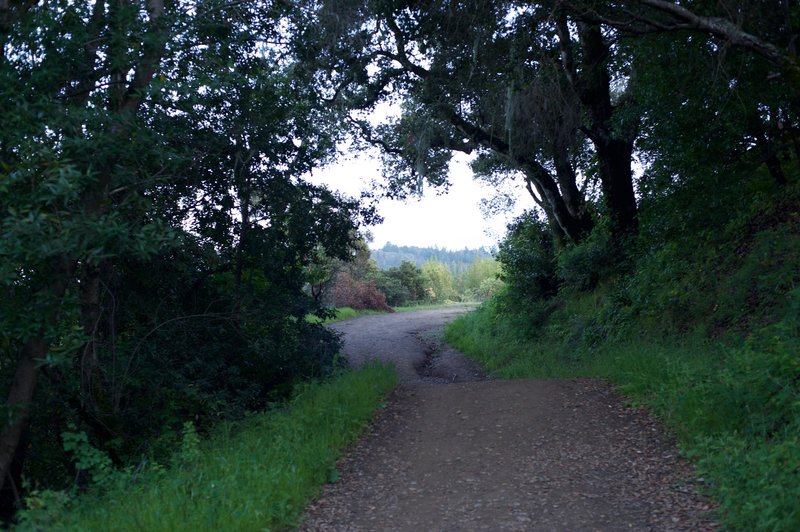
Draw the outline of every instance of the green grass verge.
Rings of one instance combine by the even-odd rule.
[[[306,317],[306,321],[313,323],[320,323],[326,325],[332,323],[367,315],[384,314],[386,312],[371,310],[357,310],[350,307],[340,307],[335,309],[335,316],[329,319],[323,320],[316,316],[310,314]],[[422,310],[430,310],[442,308],[462,306],[474,306],[478,303],[439,303],[437,304],[417,304],[405,306],[393,307],[394,312],[410,312]]]
[[[372,310],[360,309],[362,310],[357,310],[350,307],[340,307],[335,309],[335,316],[331,318],[323,320],[318,317],[313,315],[308,315],[305,320],[312,323],[328,324],[349,319],[367,315],[380,314],[384,314],[384,312]]]
[[[422,304],[418,304],[403,306],[394,307],[394,312],[410,312],[422,310],[433,310],[443,308],[467,306],[476,306],[478,303],[451,303]]]
[[[697,464],[700,474],[706,478],[711,495],[720,503],[719,517],[724,526],[736,530],[800,530],[800,359],[800,318],[788,319],[760,330],[736,345],[727,345],[698,336],[663,338],[645,337],[598,341],[588,345],[558,340],[559,335],[545,332],[538,338],[526,338],[489,304],[474,313],[460,317],[446,329],[445,337],[450,344],[482,363],[486,369],[498,376],[508,378],[538,378],[590,376],[608,378],[635,402],[645,405],[677,435],[681,447]]]
[[[255,415],[240,423],[220,428],[207,442],[199,442],[190,432],[175,466],[169,469],[154,468],[146,473],[115,480],[115,485],[102,495],[86,495],[79,498],[67,510],[49,515],[45,512],[30,513],[27,525],[20,528],[58,530],[136,531],[213,530],[217,531],[286,529],[296,526],[308,501],[317,494],[322,485],[336,479],[335,463],[344,448],[355,440],[381,403],[385,394],[397,384],[394,368],[383,365],[368,365],[323,383],[308,384],[286,407]]]

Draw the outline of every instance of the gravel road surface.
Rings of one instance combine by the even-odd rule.
[[[345,337],[345,355],[355,366],[375,357],[396,364],[402,385],[392,394],[365,436],[338,465],[339,481],[328,485],[307,511],[302,531],[564,530],[714,530],[709,502],[697,494],[703,485],[671,440],[644,411],[626,406],[621,397],[604,381],[594,379],[509,381],[488,379],[476,364],[444,344],[440,337],[445,323],[470,307],[452,307],[443,309],[361,317],[334,325]]]

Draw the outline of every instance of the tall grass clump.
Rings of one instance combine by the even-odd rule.
[[[325,483],[336,480],[335,463],[344,448],[354,441],[380,404],[384,395],[397,384],[393,367],[382,365],[367,365],[357,370],[344,373],[329,381],[304,385],[288,405],[248,417],[244,421],[219,427],[207,441],[201,441],[188,424],[185,430],[183,446],[170,468],[151,467],[143,473],[119,475],[103,493],[91,492],[63,505],[62,511],[44,508],[44,503],[59,499],[52,493],[45,495],[50,501],[34,500],[32,504],[43,508],[24,513],[19,529],[88,530],[118,531],[133,530],[163,531],[184,530],[256,530],[287,529],[297,525],[306,504]]]

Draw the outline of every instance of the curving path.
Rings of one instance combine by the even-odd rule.
[[[340,480],[328,486],[308,510],[302,530],[367,531],[492,530],[711,530],[715,526],[707,515],[709,504],[696,494],[703,480],[694,478],[692,469],[678,454],[672,442],[643,411],[628,407],[606,382],[593,379],[500,381],[487,379],[475,364],[440,342],[443,324],[469,308],[446,309],[368,316],[334,325],[345,337],[344,355],[355,365],[375,357],[395,363],[402,381],[366,435],[339,464]]]
[[[397,369],[400,382],[405,385],[426,382],[460,382],[485,379],[480,366],[444,344],[441,338],[445,324],[456,317],[474,309],[473,305],[455,305],[445,308],[388,314],[370,315],[333,324],[331,328],[342,334],[345,341],[343,354],[352,365],[359,365],[369,360],[376,359],[393,363]]]

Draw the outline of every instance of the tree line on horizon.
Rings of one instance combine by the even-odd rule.
[[[387,242],[384,246],[378,249],[371,249],[371,257],[380,269],[387,269],[400,266],[403,261],[411,262],[420,267],[425,263],[431,260],[445,264],[453,275],[462,274],[477,258],[489,259],[493,256],[491,250],[484,248],[470,249],[466,247],[462,250],[451,250],[446,248],[415,246],[402,246]]]
[[[376,258],[377,251],[369,248],[366,241],[362,241],[361,246],[355,254],[346,260],[336,259],[330,261],[311,289],[318,299],[331,308],[348,307],[358,310],[392,311],[393,307],[468,301],[486,301],[501,289],[503,284],[500,278],[500,264],[491,256],[479,250],[452,252],[431,248],[389,245],[390,250],[402,250],[403,255],[409,250],[410,259],[416,257],[419,262],[403,259],[402,255],[396,266],[382,266]],[[454,257],[462,259],[470,256],[470,262],[443,262],[433,257]]]

